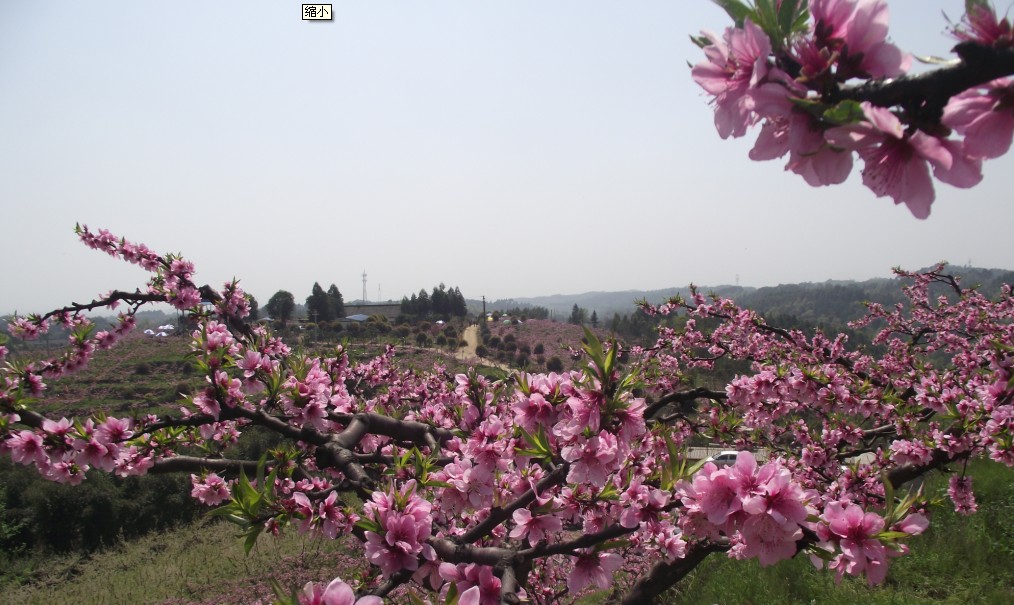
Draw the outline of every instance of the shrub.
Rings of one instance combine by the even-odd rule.
[[[556,356],[552,356],[546,363],[547,371],[552,372],[556,372],[558,373],[564,371],[564,366],[562,360]]]
[[[544,347],[543,343],[537,343],[534,348],[533,350],[534,354],[539,355],[545,354],[544,353]]]

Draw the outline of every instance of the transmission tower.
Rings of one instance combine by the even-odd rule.
[[[362,296],[363,302],[367,302],[368,299],[367,294],[367,274],[364,269],[362,276],[363,284],[363,291]]]

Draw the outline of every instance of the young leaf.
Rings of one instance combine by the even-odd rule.
[[[859,122],[866,118],[862,108],[858,102],[853,100],[845,100],[830,108],[824,111],[822,117],[826,121],[837,126],[850,124]]]
[[[744,20],[752,15],[753,11],[751,7],[738,0],[713,0],[713,2],[724,10],[734,22],[737,27],[742,27]]]
[[[788,37],[793,32],[799,17],[800,12],[805,11],[805,3],[800,0],[782,0],[780,7],[778,9],[778,23],[780,31],[784,37]]]

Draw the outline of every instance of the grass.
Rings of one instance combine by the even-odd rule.
[[[153,534],[94,554],[51,557],[40,568],[23,571],[23,584],[7,583],[0,591],[0,603],[26,605],[70,602],[83,605],[117,603],[181,605],[187,603],[250,604],[258,601],[268,603],[273,595],[269,582],[272,577],[291,590],[309,581],[329,580],[340,573],[350,578],[356,568],[365,566],[361,558],[351,559],[343,542],[308,538],[289,531],[278,539],[262,537],[249,556],[245,556],[233,525],[208,520],[200,522],[171,533]]]
[[[118,416],[137,414],[160,413],[177,409],[180,391],[188,392],[203,385],[204,381],[183,357],[189,352],[189,338],[185,336],[155,338],[139,334],[132,334],[110,351],[98,351],[85,369],[73,375],[48,382],[40,411],[51,417],[91,414],[101,411]]]

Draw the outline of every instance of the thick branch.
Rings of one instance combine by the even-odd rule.
[[[647,407],[644,413],[644,418],[649,419],[653,417],[664,408],[671,404],[679,404],[682,411],[694,411],[692,410],[683,410],[684,404],[692,403],[701,398],[724,401],[728,398],[725,392],[711,390],[702,387],[698,387],[689,391],[669,393]]]
[[[197,472],[205,469],[215,472],[233,472],[237,473],[241,471],[252,474],[256,472],[258,461],[246,460],[238,460],[215,458],[206,458],[190,456],[177,456],[156,461],[148,472],[155,474],[179,472]]]
[[[449,539],[435,538],[430,541],[440,560],[455,563],[477,563],[481,565],[495,566],[515,558],[518,553],[513,550],[503,548],[474,546],[457,543]]]
[[[534,489],[530,489],[509,505],[501,508],[497,506],[491,510],[489,516],[459,538],[462,543],[472,543],[486,536],[496,527],[512,516],[514,511],[526,506],[536,499],[536,492],[540,492],[563,481],[569,469],[569,464],[564,463],[549,474],[542,478],[536,485]]]
[[[1014,74],[1014,50],[992,48],[972,42],[961,42],[953,49],[961,60],[955,65],[916,75],[900,77],[895,79],[872,81],[857,87],[843,88],[832,101],[848,99],[859,101],[868,101],[874,105],[882,107],[901,106],[922,121],[938,124],[944,108],[950,98],[964,91],[1002,77]]]
[[[347,448],[352,447],[356,444],[367,434],[383,435],[396,440],[411,442],[420,447],[429,447],[435,451],[443,443],[454,437],[451,431],[419,422],[401,420],[375,413],[359,413],[354,416],[344,431],[334,438],[334,442],[339,446]]]
[[[669,563],[657,563],[646,576],[641,577],[624,597],[622,604],[627,605],[643,605],[655,602],[658,596],[681,580],[700,564],[708,555],[725,550],[725,547],[711,544],[703,545],[698,544],[690,547],[685,557]]]

